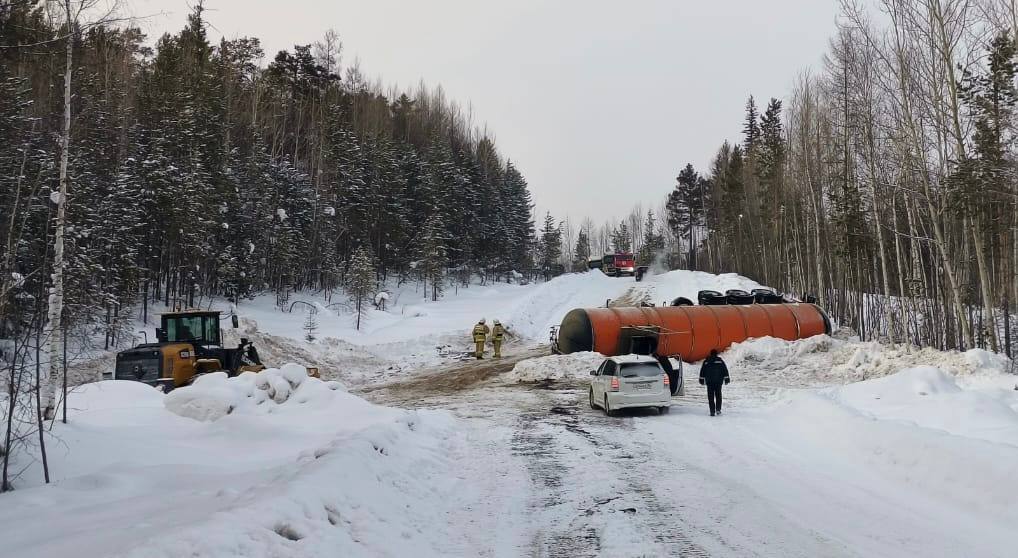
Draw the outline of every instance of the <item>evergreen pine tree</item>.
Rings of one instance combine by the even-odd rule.
[[[668,226],[679,239],[685,238],[687,247],[687,261],[690,269],[696,268],[695,257],[695,229],[703,224],[706,202],[705,198],[708,188],[705,181],[695,170],[691,164],[687,164],[676,179],[676,186],[669,194],[666,204]]]
[[[310,308],[304,321],[303,328],[305,332],[305,339],[310,342],[313,342],[316,338],[316,334],[318,326],[317,315],[317,308]],[[358,313],[358,330],[359,328],[359,323],[360,313]]]
[[[504,173],[500,197],[505,217],[505,229],[500,240],[503,257],[503,271],[529,269],[532,265],[530,255],[535,235],[534,222],[532,216],[533,205],[526,181],[513,164],[508,162]]]
[[[658,232],[658,228],[656,219],[652,210],[648,210],[643,228],[643,237],[640,250],[637,259],[641,264],[649,264],[655,260],[658,253],[664,249],[664,236]]]
[[[759,113],[755,103],[755,98],[751,95],[747,102],[745,110],[745,117],[743,130],[744,140],[744,151],[748,153],[752,153],[757,145],[761,135],[760,127],[758,122],[759,118]]]
[[[589,261],[591,257],[591,250],[589,238],[585,230],[581,230],[578,234],[576,244],[574,250],[574,259],[572,263],[572,272],[583,272],[588,270]]]
[[[375,286],[375,269],[372,255],[369,248],[362,246],[355,250],[350,261],[350,268],[346,285],[346,291],[354,308],[356,328],[359,331],[362,323],[366,319]]]
[[[628,225],[625,221],[622,221],[617,228],[614,229],[611,236],[612,248],[617,253],[630,253],[632,245],[632,240]]]
[[[539,247],[539,267],[546,280],[558,274],[559,266],[558,262],[561,257],[562,247],[562,234],[561,227],[556,224],[550,212],[546,214],[541,232]]]
[[[762,210],[761,215],[767,215],[772,205],[772,200],[780,199],[782,194],[785,154],[785,147],[781,117],[782,104],[780,100],[772,98],[761,120],[759,153],[756,174],[760,181],[762,193],[761,200]]]
[[[436,302],[443,292],[445,271],[448,261],[444,229],[439,216],[434,215],[426,221],[421,240],[421,258],[419,263],[422,276],[426,284],[430,284],[432,292],[432,300]]]

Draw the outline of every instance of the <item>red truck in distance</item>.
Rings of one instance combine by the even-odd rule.
[[[618,277],[625,275],[634,276],[636,273],[635,255],[628,253],[615,253],[617,254],[605,255],[602,259],[602,270],[606,275]]]

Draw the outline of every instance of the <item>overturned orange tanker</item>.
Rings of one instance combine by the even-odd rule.
[[[732,344],[751,338],[770,336],[787,340],[795,340],[832,332],[830,320],[823,310],[811,303],[709,306],[626,307],[574,309],[565,316],[557,332],[556,351],[565,354],[583,351],[594,351],[608,356],[634,353],[667,355],[691,362],[706,358],[712,349],[723,350]]]

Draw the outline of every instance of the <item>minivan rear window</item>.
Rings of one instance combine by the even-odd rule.
[[[663,374],[663,372],[657,363],[623,363],[621,366],[621,377],[646,377],[659,376]]]

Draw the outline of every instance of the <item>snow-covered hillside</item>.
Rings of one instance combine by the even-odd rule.
[[[224,329],[228,344],[243,336],[251,338],[262,356],[269,364],[297,361],[318,366],[326,377],[337,379],[351,386],[401,376],[461,358],[471,349],[470,329],[482,317],[490,323],[497,319],[507,326],[509,333],[508,346],[530,347],[547,342],[551,327],[559,324],[564,315],[573,308],[604,306],[608,300],[660,302],[680,296],[695,299],[699,289],[757,288],[757,282],[732,274],[718,276],[700,272],[674,271],[635,282],[632,277],[612,278],[597,272],[566,274],[547,282],[527,285],[492,283],[448,290],[440,301],[430,301],[418,284],[388,285],[389,296],[385,310],[370,308],[360,331],[355,328],[350,308],[337,296],[330,302],[318,294],[294,293],[285,312],[279,311],[274,297],[264,296],[242,303],[235,309],[241,320],[241,330]],[[307,342],[305,325],[310,307],[316,308],[315,341]],[[154,338],[155,317],[146,329],[148,338]],[[212,307],[228,312],[234,310],[224,303],[213,303]]]
[[[280,312],[270,296],[241,304],[237,311],[244,322],[243,333],[254,338],[260,349],[264,346],[277,361],[297,359],[318,364],[327,375],[352,385],[365,381],[389,378],[456,359],[472,349],[469,332],[476,321],[484,317],[489,323],[497,319],[507,326],[510,335],[509,344],[528,347],[547,342],[551,327],[559,324],[563,316],[574,308],[604,306],[608,301],[649,302],[657,304],[682,296],[695,300],[698,290],[752,289],[761,286],[752,280],[733,274],[718,275],[680,270],[650,277],[639,283],[630,278],[612,278],[596,272],[563,275],[544,283],[525,285],[495,283],[451,290],[439,301],[431,301],[413,285],[393,286],[386,311],[371,309],[361,331],[357,331],[348,309],[308,295],[294,295],[293,300],[305,301],[319,308],[317,341],[293,347],[284,341],[304,338],[305,305],[295,305],[293,312]]]

